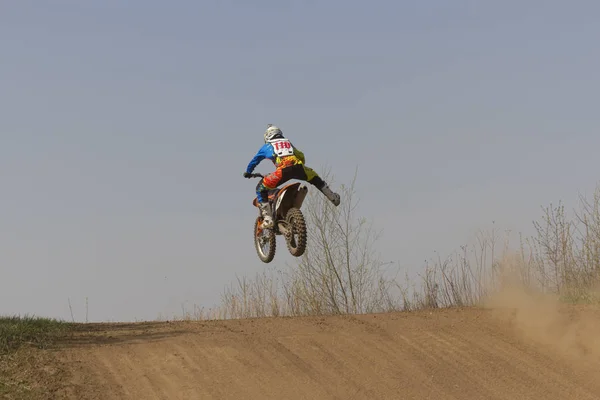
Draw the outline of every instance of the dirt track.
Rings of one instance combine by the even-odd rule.
[[[554,310],[521,310],[517,313],[472,309],[445,310],[350,317],[338,317],[246,320],[242,321],[155,323],[91,326],[91,332],[78,334],[59,354],[67,369],[68,386],[61,390],[60,398],[85,399],[427,399],[600,399],[600,342],[596,322],[600,314],[596,311],[574,310],[562,314]]]

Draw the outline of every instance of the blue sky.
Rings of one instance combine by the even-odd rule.
[[[252,276],[265,268],[255,255],[250,233],[256,211],[251,205],[256,181],[242,179],[241,173],[260,146],[266,123],[276,123],[306,155],[308,164],[319,171],[330,165],[335,175],[334,189],[349,181],[359,166],[358,193],[362,213],[384,232],[377,249],[384,259],[398,261],[415,273],[434,252],[449,253],[495,221],[499,228],[529,232],[541,205],[562,200],[574,207],[578,192],[592,192],[598,180],[600,53],[597,49],[599,3],[590,1],[431,1],[427,2],[363,1],[52,1],[3,1],[0,7],[0,162],[3,177],[0,204],[0,314],[25,312],[69,318],[69,297],[80,320],[86,295],[92,320],[151,319],[181,311],[181,304],[214,305],[224,287],[240,275]],[[281,246],[274,266],[294,262]],[[266,161],[257,169],[265,173],[272,168]]]

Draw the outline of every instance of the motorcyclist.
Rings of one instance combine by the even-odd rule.
[[[268,124],[264,136],[264,144],[249,163],[243,177],[250,178],[253,171],[263,159],[270,159],[276,167],[275,171],[267,175],[257,184],[256,189],[257,198],[263,218],[263,228],[273,228],[272,210],[268,198],[268,191],[273,189],[291,179],[301,180],[310,183],[320,191],[337,207],[340,203],[340,196],[331,190],[315,171],[305,165],[305,155],[284,136],[282,130],[273,124]]]

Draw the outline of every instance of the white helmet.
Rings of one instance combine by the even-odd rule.
[[[280,128],[277,127],[272,124],[267,124],[268,127],[264,134],[264,137],[265,143],[277,137],[283,137],[283,134]]]

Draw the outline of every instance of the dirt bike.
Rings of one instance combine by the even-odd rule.
[[[307,186],[301,186],[301,182],[296,182],[284,186],[280,188],[268,191],[268,198],[273,213],[272,217],[274,222],[273,228],[262,228],[263,217],[256,196],[252,204],[258,208],[259,216],[256,218],[254,226],[254,243],[258,256],[263,263],[268,263],[272,261],[275,255],[276,249],[276,235],[283,235],[285,239],[289,253],[298,258],[303,255],[305,251],[307,243],[307,228],[303,213],[300,209],[308,191]],[[255,173],[251,177],[263,178],[263,175]],[[267,250],[264,249],[264,245],[268,246]]]

